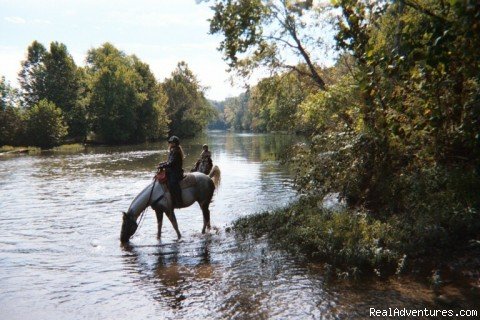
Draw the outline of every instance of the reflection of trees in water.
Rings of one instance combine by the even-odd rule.
[[[163,317],[223,319],[247,319],[292,318],[312,318],[311,312],[321,305],[326,315],[336,313],[335,306],[322,304],[336,299],[324,290],[322,278],[312,281],[307,268],[295,258],[283,252],[273,249],[266,239],[243,238],[229,234],[225,236],[206,236],[191,243],[182,242],[165,245],[143,246],[133,246],[125,248],[125,269],[131,272],[141,290],[150,293],[156,302]],[[306,308],[298,308],[299,303]]]
[[[201,241],[194,244],[194,249],[190,246],[184,248],[186,243],[173,243],[165,245],[137,246],[128,245],[124,246],[125,256],[124,254],[126,269],[135,274],[139,281],[138,284],[153,296],[154,300],[167,305],[170,309],[178,310],[183,308],[183,302],[187,297],[191,298],[197,295],[201,292],[202,295],[207,293],[216,276],[215,268],[210,262],[210,249],[211,239],[207,237]]]
[[[203,144],[208,144],[211,151],[214,164],[220,153],[243,158],[250,162],[260,162],[276,160],[299,138],[293,135],[281,134],[258,134],[223,132],[208,132],[191,139],[183,139],[181,144],[185,152],[184,167],[185,171],[189,171],[200,156]],[[166,160],[168,154],[166,141],[124,146],[104,146],[87,147],[83,153],[69,156],[67,163],[75,170],[80,169],[98,172],[102,175],[109,176],[128,173],[133,174],[150,172],[154,173],[159,162]]]
[[[234,154],[252,161],[259,162],[271,160],[278,160],[281,153],[295,142],[296,137],[292,135],[280,134],[245,134],[238,133],[234,134],[228,134],[226,137],[225,150],[229,153]]]

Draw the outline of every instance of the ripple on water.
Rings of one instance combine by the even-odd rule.
[[[187,152],[186,167],[192,165],[204,142],[212,147],[214,162],[222,169],[222,183],[215,195],[211,208],[212,230],[206,235],[201,234],[203,218],[198,205],[177,211],[177,218],[183,237],[179,242],[169,221],[165,218],[161,242],[157,241],[156,219],[152,210],[147,211],[144,222],[129,246],[122,247],[119,243],[121,212],[126,210],[137,193],[150,183],[155,166],[166,155],[165,144],[115,147],[87,148],[84,152],[65,155],[39,155],[0,159],[0,288],[0,318],[13,319],[116,319],[343,319],[366,316],[370,306],[431,306],[429,287],[416,283],[355,286],[327,283],[320,268],[316,269],[287,254],[272,249],[265,239],[243,239],[223,230],[238,217],[286,204],[295,197],[289,171],[274,161],[261,161],[277,153],[276,146],[289,142],[284,135],[237,135],[229,133],[214,133],[195,140],[182,142]]]

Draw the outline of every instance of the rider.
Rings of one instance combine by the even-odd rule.
[[[183,178],[184,172],[182,167],[183,163],[184,154],[182,149],[180,145],[180,139],[176,136],[172,136],[168,139],[169,149],[168,161],[159,163],[158,168],[161,169],[166,169],[166,173],[168,184],[172,197],[173,205],[176,206],[181,206],[182,202],[182,198],[181,189],[179,183]]]
[[[211,153],[208,149],[208,145],[204,144],[202,148],[202,152],[200,156],[200,157],[196,163],[194,168],[190,171],[197,171],[201,172],[205,174],[209,174],[213,166],[212,160],[211,157]]]

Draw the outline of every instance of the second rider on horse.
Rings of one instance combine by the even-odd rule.
[[[202,148],[202,152],[194,167],[194,168],[191,169],[191,173],[196,171],[201,172],[207,175],[209,174],[213,167],[213,163],[211,157],[211,153],[208,149],[208,145],[204,144]]]
[[[159,163],[158,169],[165,169],[168,185],[172,196],[173,206],[178,207],[182,206],[182,193],[179,182],[182,180],[184,175],[183,166],[184,153],[180,145],[180,139],[176,136],[171,136],[168,140],[169,146],[169,150],[168,161]]]

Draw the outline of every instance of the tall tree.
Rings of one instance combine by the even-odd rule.
[[[137,130],[135,134],[136,140],[142,141],[149,140],[155,140],[167,135],[169,120],[166,113],[166,109],[168,98],[161,86],[156,80],[148,65],[140,60],[135,56],[133,56],[133,67],[140,76],[139,91],[145,95],[145,101],[136,109],[138,123]]]
[[[22,62],[22,69],[19,75],[25,106],[30,107],[43,99],[53,102],[58,107],[62,110],[64,116],[68,127],[68,137],[82,140],[86,134],[86,115],[81,105],[79,105],[80,83],[77,67],[72,57],[68,52],[66,45],[58,42],[52,42],[48,51],[39,42],[35,41],[28,48],[28,55],[26,60]]]
[[[237,97],[233,97],[225,99],[225,120],[230,127],[236,130],[252,130],[252,115],[250,112],[249,108],[250,94],[251,96],[250,90],[248,90]]]
[[[67,133],[67,128],[64,122],[61,109],[55,106],[55,104],[49,101],[44,99],[29,109],[27,113],[27,134],[28,142],[36,146],[44,148],[50,148],[54,146],[59,145]]]
[[[253,116],[253,121],[252,125],[254,130],[265,131],[263,130],[274,131],[300,131],[300,128],[295,126],[297,108],[300,104],[308,95],[308,86],[300,81],[299,77],[291,71],[284,74],[262,79],[252,90],[252,92],[249,104],[249,109]]]
[[[215,111],[205,97],[204,93],[205,89],[200,84],[196,77],[185,62],[179,62],[176,69],[172,73],[170,78],[165,79],[162,85],[164,90],[168,97],[167,114],[171,120],[170,127],[170,133],[181,136],[193,136],[206,127],[209,121],[214,119]]]
[[[109,143],[120,143],[135,142],[158,139],[167,134],[169,120],[166,114],[167,97],[151,72],[149,66],[134,56],[129,56],[109,43],[105,43],[100,47],[88,51],[86,71],[89,77],[88,110],[93,131],[99,140]]]
[[[34,40],[31,45],[28,47],[26,60],[22,61],[21,65],[22,67],[18,77],[21,88],[23,106],[27,107],[31,107],[36,104],[42,99],[45,98],[45,85],[44,81],[45,75],[45,68],[43,62],[45,57],[46,51],[45,47],[40,43]]]
[[[0,146],[5,145],[16,145],[20,143],[20,139],[23,131],[23,123],[18,105],[18,100],[19,98],[17,90],[13,88],[5,79],[3,76],[0,79]]]
[[[219,48],[222,52],[231,69],[238,71],[243,76],[249,75],[260,66],[264,66],[273,71],[293,70],[299,74],[311,78],[322,91],[326,88],[326,83],[319,71],[319,64],[320,58],[325,58],[326,52],[317,50],[319,46],[325,47],[329,40],[324,38],[329,33],[328,24],[323,24],[324,19],[319,19],[328,12],[329,7],[320,5],[314,6],[313,1],[269,0],[216,0],[213,5],[214,15],[210,22],[210,33],[215,34],[222,34],[224,38],[221,42]],[[299,62],[305,63],[306,69],[297,68]]]
[[[52,102],[62,110],[64,116],[69,129],[68,136],[81,139],[85,137],[87,128],[86,125],[86,115],[84,109],[79,105],[80,83],[78,70],[72,57],[68,52],[66,45],[53,41],[50,45],[50,50],[46,53],[43,61],[45,68],[45,78],[44,82],[45,90],[45,96],[43,97]]]
[[[97,135],[99,140],[108,143],[122,143],[135,141],[135,133],[138,125],[137,120],[136,109],[145,101],[146,97],[138,89],[138,85],[141,81],[140,77],[125,54],[107,42],[99,48],[91,49],[88,53],[87,60],[88,64],[87,66],[91,76],[91,89],[89,104],[89,109],[93,130]]]

